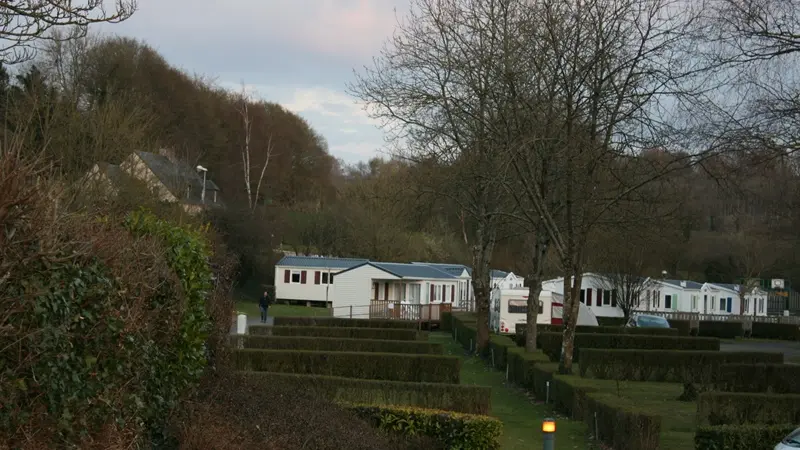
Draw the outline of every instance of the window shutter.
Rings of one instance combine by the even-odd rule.
[[[301,272],[301,284],[306,284],[307,278],[307,270],[306,272],[305,270]]]
[[[321,277],[320,271],[315,271],[314,278],[314,283],[315,285],[319,285],[320,283],[320,275]]]
[[[597,294],[596,301],[596,305],[598,306],[602,306],[604,291],[603,289],[598,288],[596,294]]]
[[[389,300],[389,284],[387,281],[384,286],[384,300]]]
[[[587,306],[591,306],[592,304],[592,299],[593,289],[591,288],[587,288],[586,293],[586,302]]]
[[[284,271],[284,283],[289,283],[291,275],[290,270],[288,270],[288,269]]]
[[[452,304],[455,300],[455,285],[451,286],[451,302]]]
[[[615,289],[611,291],[611,305],[612,307],[616,307],[617,305],[617,290]]]
[[[430,289],[430,297],[429,301],[432,302],[435,300],[435,285],[431,284]]]

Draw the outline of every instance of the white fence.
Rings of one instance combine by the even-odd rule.
[[[800,325],[800,316],[760,316],[727,314],[710,314],[669,311],[665,312],[655,311],[641,311],[636,311],[636,312],[664,317],[668,320],[707,321],[723,321],[746,322],[772,323],[791,324]]]

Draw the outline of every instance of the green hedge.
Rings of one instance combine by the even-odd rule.
[[[795,429],[796,425],[779,425],[775,426],[753,425],[726,425],[722,426],[714,426],[700,427],[697,431],[695,437],[695,450],[773,450],[778,443]]]
[[[376,405],[412,406],[475,414],[486,414],[490,413],[491,395],[491,387],[469,385],[371,380],[314,375],[260,372],[242,372],[243,375],[261,381],[266,384],[275,384],[288,385],[295,389],[312,392],[339,402]]]
[[[598,316],[597,319],[599,326],[610,327],[623,327],[627,323],[627,319],[623,317],[602,317]]]
[[[248,334],[255,335],[288,336],[301,337],[299,336],[330,338],[376,339],[387,340],[400,340],[409,341],[420,340],[425,341],[428,337],[428,332],[419,332],[415,330],[395,329],[367,328],[333,327],[288,326],[250,325]]]
[[[358,319],[330,317],[274,317],[274,326],[309,326],[332,327],[374,328],[389,329],[410,329],[417,330],[419,327],[419,323],[414,321],[391,319]]]
[[[776,364],[725,364],[720,367],[719,375],[716,385],[716,389],[722,391],[760,393],[795,394],[800,394],[800,366],[796,365]]]
[[[441,312],[441,322],[440,326],[442,331],[451,332],[452,328],[453,314],[452,312]]]
[[[232,336],[231,341],[235,343],[242,342],[243,348],[252,349],[297,350],[328,351],[396,353],[423,354],[443,354],[443,344],[418,341],[388,340],[380,339],[328,338],[298,336],[272,336],[254,335],[252,336]]]
[[[586,397],[586,415],[585,420],[591,430],[596,413],[598,434],[597,439],[616,450],[656,450],[660,448],[661,416],[651,414],[623,404],[617,400],[613,394],[597,393],[589,393]]]
[[[474,350],[476,346],[477,332],[477,322],[473,320],[473,316],[469,315],[454,314],[452,322],[452,334],[455,340],[464,348],[470,351]]]
[[[506,355],[510,349],[518,348],[515,342],[509,336],[491,335],[489,340],[489,344],[482,357],[485,359],[495,368],[502,371],[506,370],[508,356]]]
[[[580,348],[623,349],[694,350],[719,351],[720,346],[719,340],[715,338],[701,338],[678,336],[656,336],[629,334],[596,334],[576,333],[575,338],[574,359],[578,360]],[[553,362],[560,359],[563,335],[559,333],[541,333],[538,338],[541,349]]]
[[[423,435],[438,440],[445,449],[459,450],[476,449],[494,450],[500,448],[500,439],[502,432],[502,423],[497,419],[486,416],[469,415],[436,410],[413,408],[397,408],[355,405],[349,407],[356,415],[369,422],[374,426],[387,431],[404,435]]]
[[[771,323],[753,322],[752,327],[752,332],[751,336],[754,338],[796,341],[800,341],[800,326],[792,324],[777,324]]]
[[[678,330],[678,334],[682,336],[698,336],[698,328],[692,326],[692,322],[688,320],[669,320],[670,326]]]
[[[714,337],[726,339],[732,339],[744,336],[744,330],[742,322],[726,321],[699,321],[698,335],[704,337]]]
[[[759,424],[771,425],[788,424],[800,424],[800,395],[726,392],[706,392],[699,395],[697,408],[698,420],[701,425],[726,425]]]
[[[751,364],[783,362],[783,353],[748,352],[690,351],[648,350],[631,350],[585,349],[581,351],[579,367],[581,376],[589,376],[602,379],[611,379],[637,381],[661,381],[691,383],[710,385],[717,379],[719,367],[724,364],[737,363]]]
[[[234,351],[232,355],[236,370],[307,374],[335,376],[364,379],[443,383],[459,383],[459,375],[461,362],[458,357],[431,355],[409,355],[405,354],[346,352],[328,352],[244,349]]]
[[[676,328],[645,328],[627,327],[605,326],[576,326],[576,333],[597,334],[625,334],[648,335],[671,336],[676,336],[680,334],[680,330]],[[563,333],[564,328],[563,325],[559,325],[537,324],[537,333]],[[525,335],[525,324],[516,324],[516,336]]]

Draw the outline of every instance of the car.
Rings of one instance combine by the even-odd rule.
[[[641,314],[637,314],[629,319],[625,327],[650,328],[670,328],[669,322],[663,317],[655,315]]]
[[[800,428],[798,428],[784,438],[780,443],[775,446],[774,450],[785,450],[800,449]]]

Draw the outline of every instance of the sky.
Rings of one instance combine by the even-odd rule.
[[[141,39],[159,51],[171,64],[188,72],[211,78],[217,85],[230,89],[241,90],[243,82],[249,92],[266,100],[278,103],[303,117],[328,140],[330,153],[348,163],[364,161],[377,156],[386,156],[384,134],[346,90],[347,83],[354,80],[353,72],[370,63],[393,32],[398,17],[408,10],[408,0],[138,0],[138,11],[124,23],[100,26],[100,32],[120,34]]]

